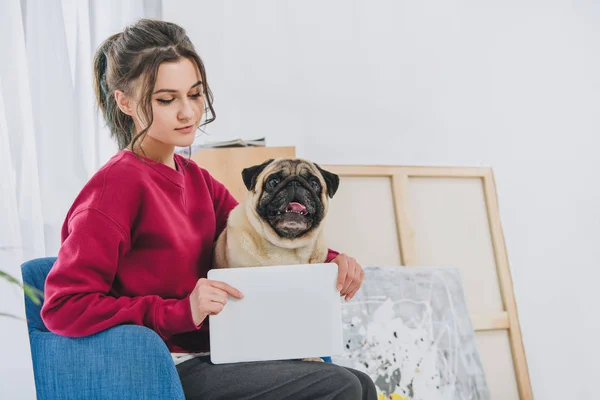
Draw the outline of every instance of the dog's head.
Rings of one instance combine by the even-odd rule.
[[[335,174],[320,168],[317,164],[303,159],[294,158],[292,159],[275,159],[268,160],[261,164],[244,169],[242,173],[243,180],[248,190],[248,200],[254,209],[258,218],[262,221],[263,225],[268,225],[279,238],[292,240],[315,235],[319,227],[327,214],[329,199],[335,195],[339,185],[339,177]]]

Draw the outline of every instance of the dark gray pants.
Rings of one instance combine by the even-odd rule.
[[[371,379],[362,372],[328,363],[305,361],[277,361],[213,365],[208,356],[188,360],[176,366],[181,380],[186,399],[225,399],[229,400],[254,399],[266,400],[297,399],[318,400],[322,399],[359,400],[377,400],[376,388]]]

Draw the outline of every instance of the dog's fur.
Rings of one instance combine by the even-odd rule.
[[[328,249],[324,242],[322,226],[328,211],[329,199],[336,193],[339,183],[339,176],[322,169],[317,165],[307,160],[296,159],[270,159],[259,165],[247,168],[242,171],[243,180],[248,191],[245,200],[233,209],[229,215],[226,227],[217,240],[213,260],[213,268],[228,268],[317,263],[325,261]],[[302,360],[322,362],[322,358],[306,358]]]
[[[229,216],[226,227],[217,240],[214,253],[213,268],[227,268],[317,263],[326,261],[327,251],[322,228],[328,210],[329,200],[337,191],[339,184],[339,176],[324,170],[314,163],[304,159],[293,159],[270,159],[259,165],[244,169],[242,173],[243,180],[248,190],[246,199],[233,209]]]

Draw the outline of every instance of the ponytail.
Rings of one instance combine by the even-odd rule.
[[[93,63],[94,81],[94,88],[96,100],[111,134],[111,137],[117,141],[119,149],[125,149],[132,139],[133,125],[133,119],[119,109],[113,93],[115,89],[114,85],[111,79],[111,64],[111,53],[116,40],[121,37],[122,33],[118,33],[111,36],[102,43],[96,52]]]

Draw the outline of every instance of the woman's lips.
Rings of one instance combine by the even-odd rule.
[[[191,133],[193,131],[194,127],[193,125],[190,125],[185,127],[179,128],[174,129],[182,133]]]

